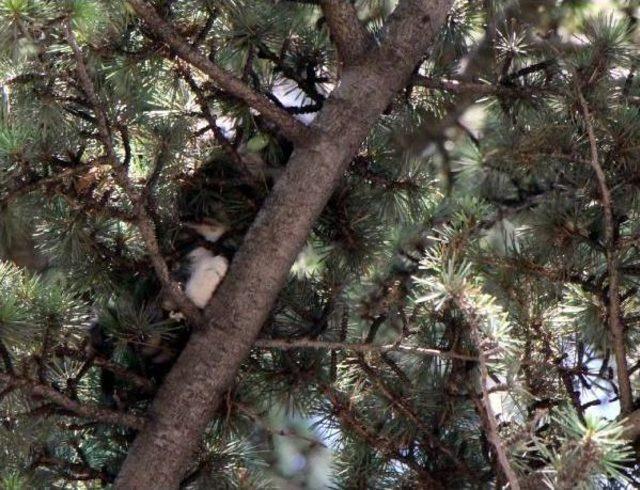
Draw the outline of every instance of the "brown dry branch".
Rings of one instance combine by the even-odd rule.
[[[456,305],[464,315],[470,329],[469,334],[478,351],[478,361],[480,372],[481,397],[474,397],[483,424],[486,436],[495,452],[498,463],[512,490],[520,490],[520,485],[518,477],[512,467],[507,455],[506,449],[500,437],[497,420],[491,404],[487,382],[489,378],[489,373],[486,350],[484,348],[479,317],[472,304],[463,295],[455,295],[453,299]]]
[[[420,356],[434,356],[447,359],[452,358],[470,361],[474,361],[478,359],[473,356],[429,348],[408,346],[395,343],[391,344],[379,345],[368,343],[356,343],[340,342],[322,341],[307,339],[286,340],[284,339],[259,339],[255,342],[255,346],[261,348],[271,348],[283,350],[301,349],[308,348],[312,349],[343,350],[352,351],[361,353],[370,352],[383,354],[384,353],[397,352]]]
[[[195,49],[144,0],[127,0],[136,13],[146,22],[155,35],[169,46],[177,56],[205,73],[219,88],[240,99],[259,112],[266,118],[275,123],[285,136],[294,143],[303,144],[307,141],[310,130],[284,110],[274,104],[265,96],[258,94],[242,81],[212,62],[204,55]]]
[[[625,339],[625,330],[622,319],[620,292],[619,254],[616,241],[617,228],[613,209],[614,205],[604,172],[600,163],[596,138],[592,118],[581,88],[577,84],[576,89],[589,140],[591,156],[590,164],[595,174],[600,194],[604,217],[605,241],[608,281],[607,318],[612,346],[615,358],[622,416],[628,414],[633,410],[633,396],[627,363]]]
[[[454,465],[457,471],[466,475],[473,479],[479,477],[467,465],[456,456],[453,450],[448,447],[432,435],[432,431],[420,418],[414,409],[400,396],[395,393],[385,382],[379,372],[365,361],[363,356],[359,353],[358,363],[368,377],[373,383],[377,390],[394,406],[418,428],[420,437],[424,439],[429,449],[435,450],[446,456]]]
[[[156,273],[163,286],[180,310],[193,325],[200,325],[202,320],[201,312],[193,302],[189,299],[176,282],[172,279],[167,265],[162,255],[156,235],[154,223],[147,210],[141,194],[135,189],[128,176],[126,167],[120,162],[114,147],[111,129],[105,110],[97,96],[86,66],[83,55],[70,26],[70,21],[66,20],[63,25],[66,39],[73,51],[81,86],[95,114],[100,139],[105,149],[107,157],[113,168],[116,180],[124,190],[135,206],[137,218],[137,225]]]
[[[70,482],[74,482],[98,480],[105,484],[109,483],[111,479],[105,471],[99,470],[92,468],[87,463],[76,463],[68,461],[48,455],[41,455],[35,459],[31,466],[32,468],[39,467],[53,468],[61,472],[64,479]]]
[[[120,379],[129,383],[145,392],[152,392],[154,389],[154,383],[149,379],[128,369],[124,366],[101,356],[91,356],[91,363],[97,367],[110,372]],[[65,357],[69,357],[78,360],[86,360],[86,355],[77,349],[66,347],[57,347],[54,352],[56,356]]]
[[[90,170],[94,166],[91,164],[86,164],[66,169],[48,177],[43,177],[32,182],[29,182],[22,185],[11,190],[0,199],[0,206],[6,206],[16,199],[39,189],[44,188],[53,184],[61,183],[74,176]]]
[[[70,398],[48,385],[37,381],[4,373],[0,373],[0,382],[7,385],[6,388],[17,389],[27,393],[33,396],[45,398],[56,405],[80,417],[109,424],[117,425],[130,428],[137,430],[141,430],[144,426],[146,422],[145,418],[134,414],[115,411],[93,404],[79,402]]]
[[[421,87],[432,90],[441,90],[456,94],[466,94],[475,95],[480,97],[495,96],[518,98],[529,98],[536,95],[549,94],[549,90],[542,91],[535,88],[500,85],[460,79],[452,79],[436,78],[418,75],[411,80],[412,85]]]
[[[373,449],[385,458],[396,461],[410,468],[417,476],[417,488],[440,489],[445,488],[438,480],[412,458],[405,455],[403,451],[395,446],[394,442],[387,438],[376,434],[370,429],[371,422],[367,424],[361,421],[356,413],[353,409],[346,395],[327,385],[324,385],[322,390],[329,401],[333,406],[335,415],[343,423],[345,427],[367,443]]]

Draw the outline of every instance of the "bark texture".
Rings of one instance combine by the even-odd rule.
[[[346,65],[352,64],[367,51],[368,46],[373,42],[373,38],[367,31],[358,18],[356,9],[353,5],[343,0],[323,0],[320,2],[331,33],[331,37],[336,46],[341,61]]]
[[[624,426],[623,438],[627,439],[633,443],[640,437],[640,410],[636,410],[627,415],[623,420],[623,428]]]
[[[337,87],[327,100],[312,127],[307,141],[298,144],[284,172],[255,220],[231,266],[228,274],[204,312],[209,324],[194,333],[160,390],[150,410],[148,423],[135,440],[116,482],[117,489],[177,489],[199,445],[204,430],[251,348],[287,276],[291,266],[307,238],[311,228],[365,137],[397,92],[404,87],[444,21],[454,0],[406,0],[401,2],[389,20],[385,38],[381,45],[370,50],[345,69]]]

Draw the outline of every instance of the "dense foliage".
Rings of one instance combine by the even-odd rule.
[[[459,0],[426,59],[365,141],[314,228],[259,339],[211,426],[184,482],[184,488],[491,488],[519,482],[520,488],[616,488],[639,483],[637,455],[622,435],[635,434],[615,419],[634,413],[638,388],[640,304],[640,93],[635,2]],[[235,250],[291,155],[292,145],[273,123],[216,85],[165,46],[123,0],[0,0],[0,310],[0,476],[3,488],[95,488],[112,484],[152,398],[190,334],[189,320],[162,307],[167,294],[158,259],[175,272],[182,258],[185,225],[213,219],[227,227],[228,246]],[[159,13],[195,48],[308,125],[335,85],[342,66],[317,1],[164,0],[154,2]],[[359,17],[376,37],[395,3],[389,0],[356,0]]]

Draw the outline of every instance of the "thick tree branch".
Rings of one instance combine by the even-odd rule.
[[[320,3],[328,25],[333,40],[335,44],[341,61],[345,66],[353,63],[366,52],[372,41],[372,37],[358,18],[356,8],[346,0],[321,0]]]
[[[305,144],[311,130],[290,115],[287,111],[276,106],[267,98],[262,95],[258,94],[242,81],[210,61],[207,57],[195,49],[184,40],[173,27],[163,20],[157,12],[143,0],[127,0],[132,7],[158,38],[165,42],[175,53],[178,57],[196,67],[211,78],[216,85],[223,90],[242,100],[278,126],[286,138],[297,144]]]
[[[629,373],[627,364],[624,326],[622,322],[622,317],[620,297],[620,281],[619,260],[616,239],[616,224],[613,213],[613,203],[610,191],[607,184],[605,174],[599,161],[597,142],[590,112],[586,101],[579,86],[577,86],[577,94],[587,131],[590,146],[591,156],[590,164],[594,171],[599,189],[604,216],[605,240],[607,267],[609,282],[607,308],[608,323],[612,346],[615,355],[618,383],[620,395],[621,412],[624,416],[633,410],[633,399]]]
[[[60,407],[81,417],[109,424],[117,425],[134,429],[139,430],[143,428],[145,424],[145,419],[137,415],[115,411],[92,404],[84,404],[70,398],[56,390],[52,387],[40,382],[3,373],[0,373],[0,382],[12,388],[27,392],[31,395],[45,398]]]
[[[305,144],[296,148],[286,168],[244,239],[243,245],[235,256],[228,273],[205,312],[209,322],[207,328],[196,330],[160,389],[150,411],[150,424],[136,439],[118,477],[115,488],[128,489],[177,488],[197,449],[202,434],[251,348],[278,295],[287,278],[291,266],[305,242],[312,227],[366,136],[393,98],[406,84],[444,20],[453,0],[404,0],[391,17],[386,38],[381,45],[367,52],[358,63],[345,69],[339,84],[325,103],[314,122],[314,128]]]

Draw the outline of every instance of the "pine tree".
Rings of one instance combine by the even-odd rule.
[[[2,488],[442,488],[629,488],[640,485],[638,446],[640,431],[638,326],[640,322],[640,87],[636,1],[347,0],[0,0],[0,479]],[[206,262],[213,248],[230,259],[230,269],[204,308],[196,304],[183,269],[196,246]],[[197,231],[212,223],[224,232],[213,246]]]

